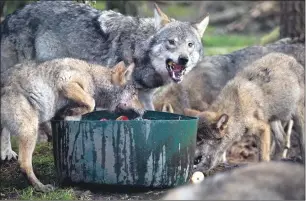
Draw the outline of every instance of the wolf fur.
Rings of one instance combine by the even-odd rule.
[[[275,52],[283,53],[294,57],[303,66],[305,66],[305,48],[304,44],[297,43],[295,44],[277,42],[264,46],[254,46],[245,48],[228,54],[209,56],[205,56],[199,64],[187,75],[181,83],[177,84],[172,84],[159,88],[161,89],[154,94],[154,103],[156,110],[160,111],[169,112],[167,109],[172,108],[174,113],[183,114],[184,107],[202,111],[208,108],[208,107],[216,98],[222,89],[227,83],[231,79],[240,71],[253,62],[270,53]]]
[[[27,177],[29,181],[37,190],[46,192],[52,190],[54,186],[42,184],[36,177],[33,171],[32,162],[32,154],[35,147],[39,125],[47,122],[59,112],[64,116],[78,116],[93,111],[96,106],[102,107],[111,110],[109,111],[133,110],[139,114],[143,113],[143,107],[138,98],[137,88],[131,82],[131,77],[134,66],[132,63],[127,69],[122,61],[113,68],[108,68],[98,65],[88,63],[84,61],[70,58],[64,58],[44,62],[39,64],[30,61],[17,65],[13,68],[5,72],[7,78],[1,87],[1,159],[4,160],[16,159],[17,155],[11,148],[10,139],[10,134],[19,135],[19,151],[18,160],[22,171]]]
[[[304,154],[304,87],[305,83],[304,78],[304,69],[293,57],[280,53],[270,53],[252,63],[237,74],[233,79],[229,81],[206,111],[197,114],[200,119],[198,134],[203,140],[201,145],[203,153],[199,153],[202,157],[200,164],[205,169],[210,169],[215,166],[221,158],[222,153],[230,147],[234,141],[239,140],[244,134],[253,134],[259,136],[260,140],[260,159],[266,161],[270,161],[270,123],[274,121],[281,121],[285,122],[293,118],[296,126],[296,130],[301,137],[302,149]]]
[[[304,178],[305,170],[303,165],[286,162],[263,162],[256,164],[251,164],[245,167],[241,167],[228,172],[219,173],[207,178],[200,184],[183,186],[170,191],[161,199],[166,200],[305,200],[305,176]]]
[[[280,52],[294,57],[305,67],[305,45],[298,43],[291,43],[291,40],[286,40],[282,39],[274,43],[263,46],[255,46],[249,47],[223,55],[205,56],[201,62],[189,73],[181,83],[177,84],[171,84],[160,88],[160,90],[154,94],[154,104],[157,111],[170,112],[180,114],[184,114],[184,108],[190,108],[196,110],[202,111],[206,110],[209,106],[216,98],[222,89],[230,79],[231,79],[240,71],[248,65],[266,55],[272,52]],[[273,158],[276,159],[280,159],[284,148],[283,144],[285,140],[284,137],[286,135],[280,121],[275,121],[271,123],[274,138],[273,143],[275,142]]]
[[[85,4],[68,1],[41,1],[30,4],[8,16],[1,25],[2,34],[1,41],[1,73],[15,64],[28,60],[35,60],[39,62],[57,58],[70,57],[79,59],[109,67],[113,66],[122,60],[127,64],[134,61],[136,66],[133,72],[133,79],[140,91],[138,96],[146,109],[154,110],[152,99],[152,94],[156,88],[174,82],[180,82],[189,71],[201,60],[203,53],[203,48],[201,40],[210,18],[206,16],[197,22],[183,22],[170,18],[160,10],[155,3],[154,18],[142,18],[126,16],[110,10],[106,11],[99,11]],[[169,67],[170,60],[175,68]]]

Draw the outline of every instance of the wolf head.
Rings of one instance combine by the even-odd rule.
[[[229,121],[232,121],[227,114],[219,114],[215,112],[209,111],[200,112],[200,111],[189,109],[184,109],[184,114],[190,116],[195,116],[199,118],[198,133],[198,137],[200,142],[195,154],[200,160],[201,167],[203,167],[206,171],[216,166],[218,162],[222,160],[222,155],[235,139],[235,130],[239,130],[239,126],[237,124],[237,129],[233,129],[229,126]]]
[[[134,63],[130,64],[126,69],[124,62],[122,61],[121,61],[113,68],[112,73],[112,78],[111,80],[114,85],[116,89],[115,92],[115,96],[110,100],[112,104],[111,103],[110,110],[121,113],[119,112],[127,112],[131,111],[138,114],[142,115],[144,113],[144,109],[138,98],[138,91],[135,86],[131,81],[132,79],[132,75],[134,68]]]
[[[208,15],[198,22],[194,23],[177,21],[173,19],[169,19],[166,14],[163,13],[155,3],[154,18],[155,29],[158,31],[150,38],[150,52],[149,56],[153,66],[158,73],[162,76],[164,83],[168,83],[172,80],[177,83],[183,79],[184,74],[188,73],[201,59],[203,54],[203,48],[201,40],[209,21]]]

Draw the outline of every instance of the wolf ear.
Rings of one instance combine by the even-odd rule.
[[[131,63],[124,72],[122,76],[122,81],[123,79],[125,85],[128,81],[132,80],[132,75],[135,67],[135,63]]]
[[[154,15],[155,27],[157,30],[164,26],[166,24],[170,22],[170,20],[166,14],[161,11],[161,10],[155,2],[154,4]]]
[[[209,16],[207,13],[205,16],[201,18],[202,19],[198,21],[200,22],[196,22],[192,24],[193,28],[194,26],[195,28],[199,34],[201,38],[202,38],[205,31],[209,23]]]
[[[122,76],[126,70],[126,68],[124,62],[125,61],[122,61],[118,63],[113,67],[112,72],[112,83],[116,85],[121,85],[125,84],[122,82],[125,80],[122,80]]]
[[[170,103],[167,103],[163,104],[162,108],[162,112],[174,113],[174,111],[172,105]]]
[[[222,114],[219,118],[216,124],[216,128],[220,130],[220,131],[224,130],[227,125],[228,120],[229,118],[227,114]]]

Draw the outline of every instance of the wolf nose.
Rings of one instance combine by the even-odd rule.
[[[118,110],[125,110],[127,107],[128,106],[124,103],[119,103],[116,108]]]
[[[180,57],[179,55],[178,63],[181,65],[186,65],[187,64],[189,60],[188,56],[182,55]]]

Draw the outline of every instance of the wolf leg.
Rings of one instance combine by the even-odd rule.
[[[222,161],[223,163],[227,163],[226,152],[225,150],[224,153],[222,155]]]
[[[42,127],[44,130],[47,136],[48,140],[48,142],[51,142],[52,140],[52,132],[51,123],[49,120],[48,122],[44,122],[39,126],[43,126]]]
[[[71,108],[70,110],[73,116],[74,115],[79,115],[93,111],[95,107],[95,101],[91,96],[91,95],[84,91],[78,83],[74,82],[73,82],[63,86],[62,91],[65,97],[66,97],[76,103],[79,107]]]
[[[5,128],[2,129],[1,138],[0,137],[1,141],[1,160],[12,160],[10,159],[16,160],[17,158],[17,154],[12,150],[10,136],[10,132]]]
[[[277,160],[281,159],[284,148],[284,138],[286,135],[286,134],[283,127],[281,123],[281,121],[277,120],[270,122],[270,125],[272,130],[275,137],[274,141],[275,141],[276,146],[275,153],[275,159]]]
[[[39,125],[39,131],[38,136],[39,134],[38,140],[39,142],[39,138],[41,138],[46,139],[43,137],[47,137],[47,142],[51,142],[52,140],[52,132],[51,125],[49,121],[45,122],[44,122]]]
[[[258,127],[260,134],[259,132],[260,142],[261,153],[260,156],[261,156],[260,159],[262,161],[270,161],[270,154],[271,138],[271,134],[270,125],[263,121],[261,121],[258,123]]]
[[[289,149],[290,149],[291,143],[291,136],[293,125],[293,120],[290,120],[288,124],[286,139],[286,145],[284,150],[283,153],[282,157],[285,158],[287,158],[287,154]]]
[[[63,119],[65,119],[67,121],[80,121],[82,119],[82,115],[87,113],[89,112],[87,108],[85,107],[75,107],[71,108],[67,108],[67,109],[62,115]]]
[[[33,170],[32,163],[32,158],[33,152],[35,148],[37,139],[39,122],[39,114],[37,110],[33,108],[31,104],[25,96],[15,93],[2,97],[1,104],[1,114],[4,115],[0,117],[4,127],[13,135],[19,135],[19,149],[18,160],[22,173],[26,176],[28,180],[33,186],[36,190],[46,192],[54,189],[52,185],[45,185],[40,182],[35,175]],[[14,104],[18,102],[20,104]]]
[[[20,123],[19,128],[17,128],[17,129],[19,133],[19,155],[18,159],[22,173],[27,176],[27,177],[29,181],[37,191],[47,192],[50,191],[55,190],[53,186],[49,184],[45,185],[43,184],[39,181],[34,173],[32,165],[32,158],[33,152],[35,148],[37,138],[38,130],[38,120],[37,116],[33,117],[27,121],[24,121]]]
[[[174,111],[172,105],[170,103],[167,103],[163,104],[162,108],[162,112],[174,113]]]

